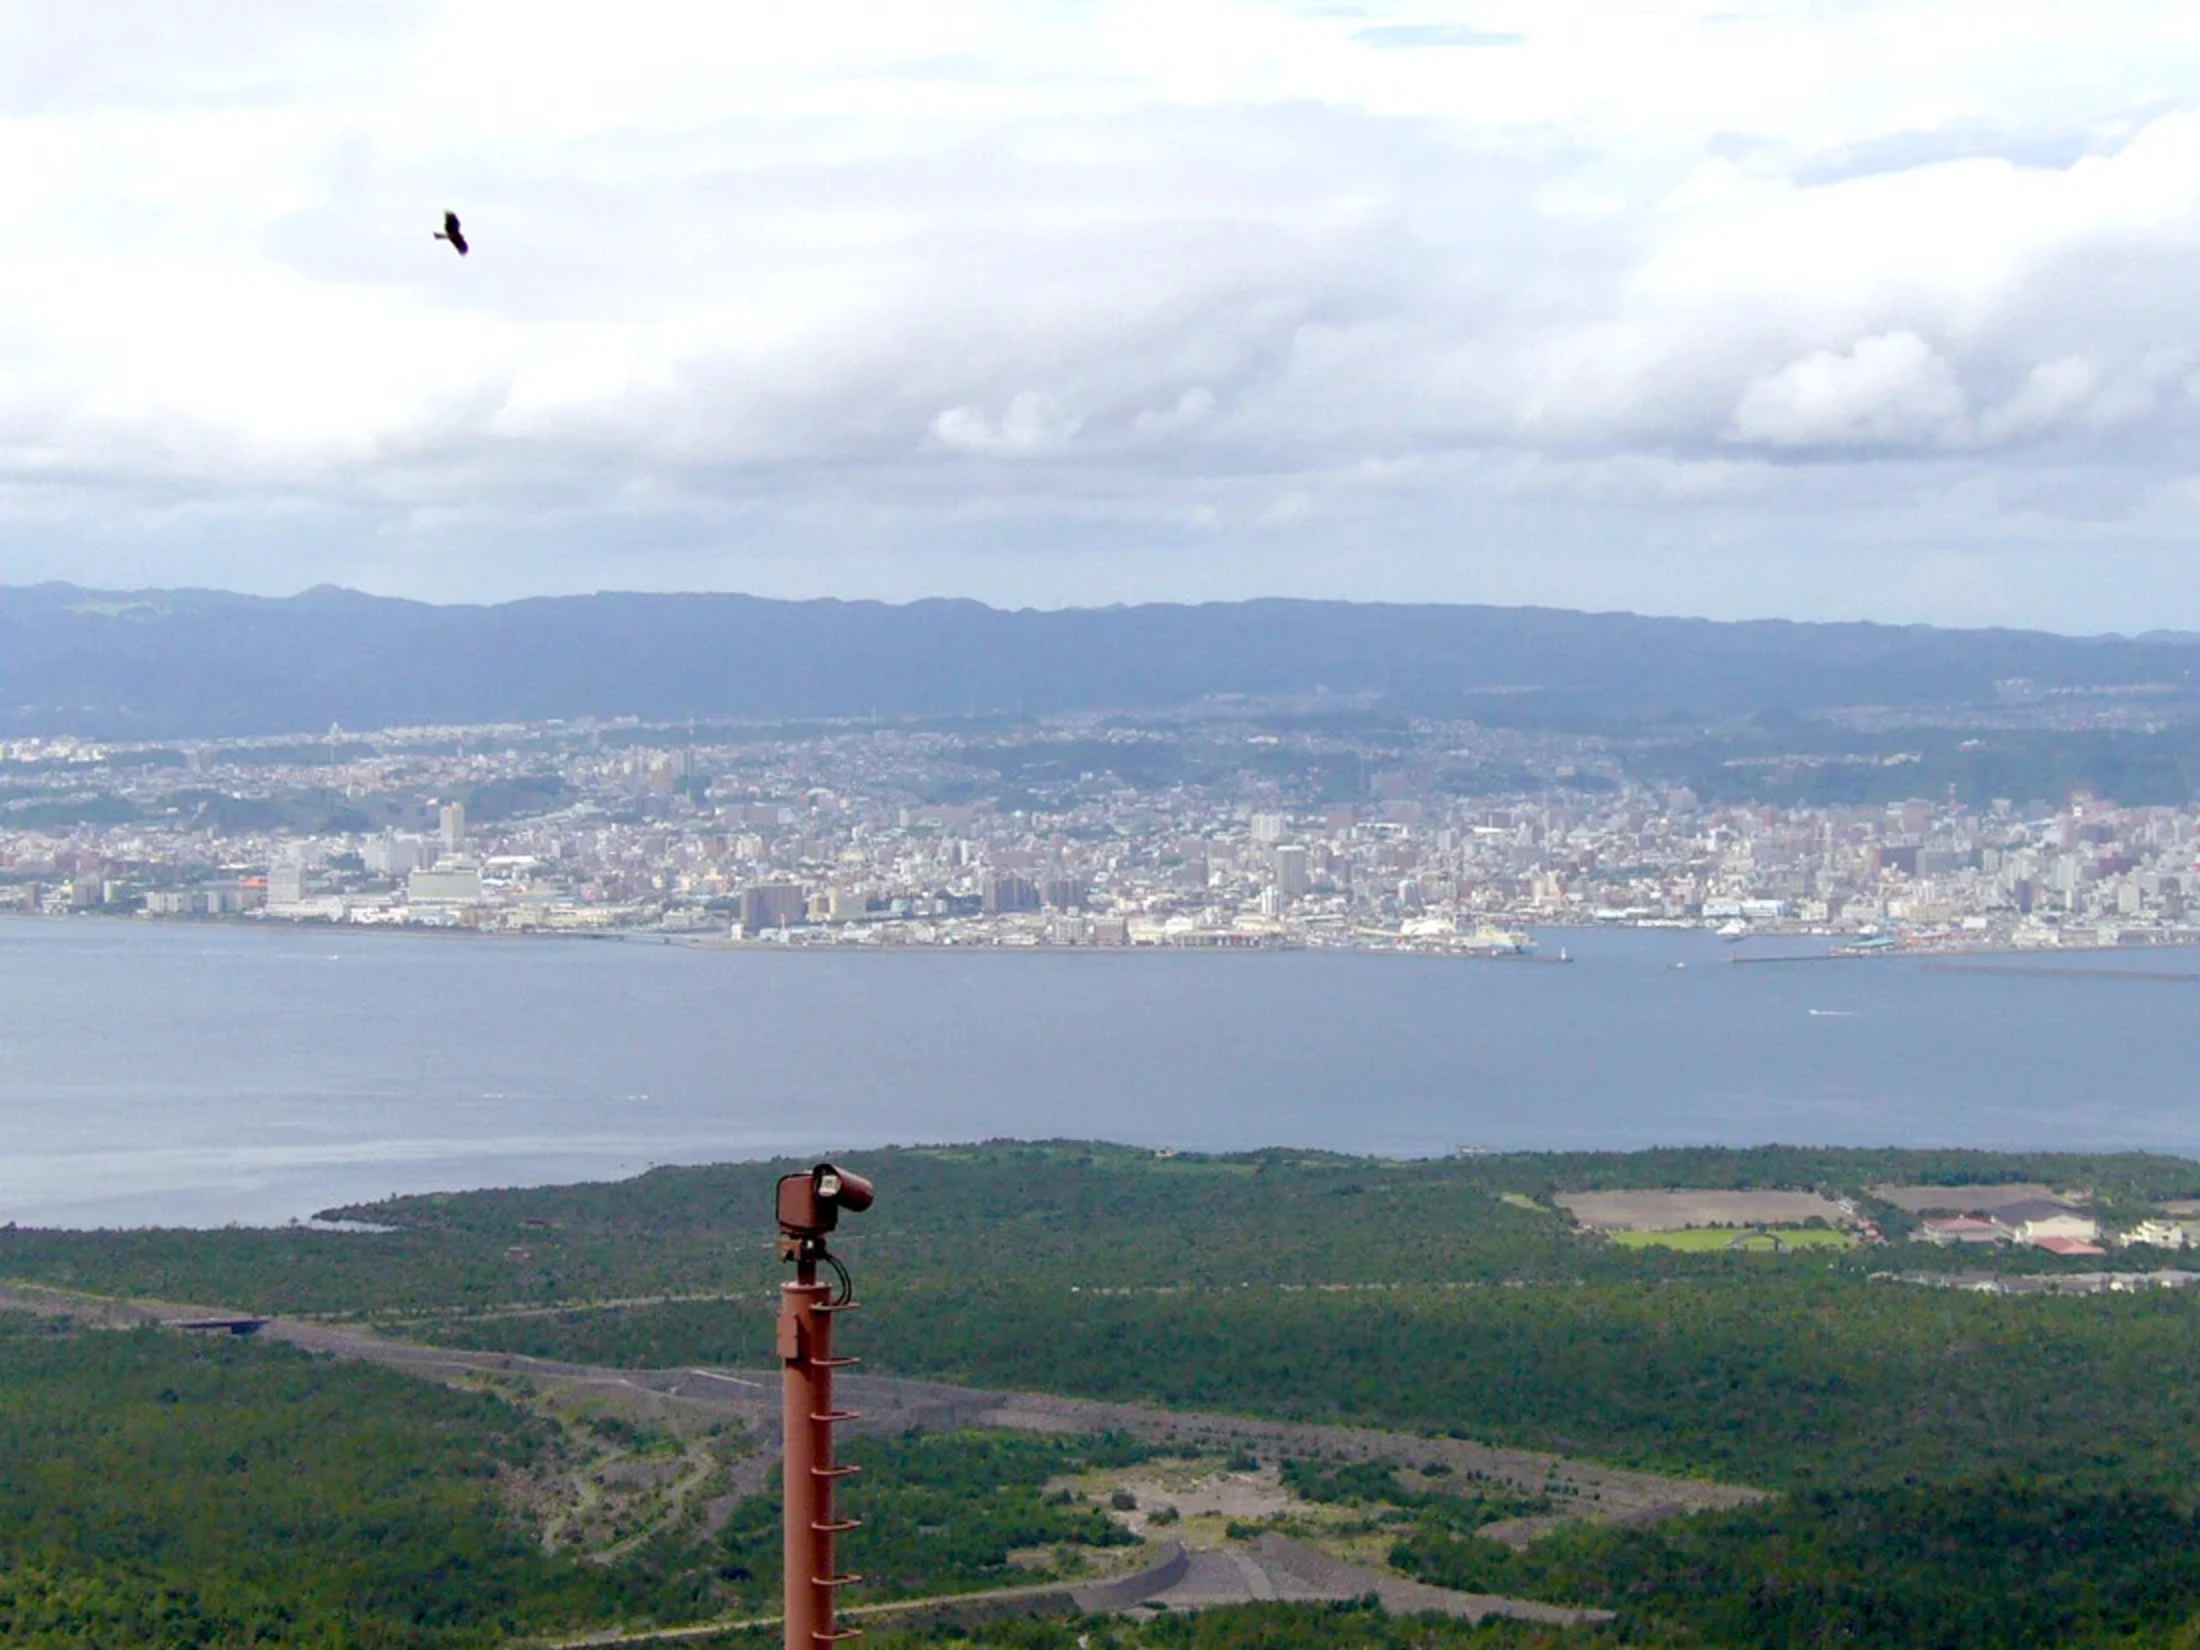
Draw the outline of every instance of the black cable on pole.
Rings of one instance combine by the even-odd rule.
[[[831,1269],[837,1279],[838,1291],[830,1304],[836,1306],[846,1305],[853,1297],[852,1279],[843,1262],[820,1244],[816,1258]]]

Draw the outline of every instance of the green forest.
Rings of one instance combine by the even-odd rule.
[[[1200,1158],[1062,1141],[862,1154],[881,1199],[837,1238],[866,1303],[843,1333],[874,1371],[1519,1445],[1778,1491],[1771,1504],[1646,1528],[1572,1529],[1517,1553],[1471,1532],[1502,1509],[1440,1484],[1410,1491],[1370,1470],[1293,1463],[1293,1484],[1311,1499],[1365,1504],[1400,1568],[1431,1581],[1617,1609],[1614,1643],[2169,1643],[2200,1610],[2200,1560],[2189,1465],[2200,1437],[2200,1301],[2180,1290],[2059,1298],[1924,1288],[1873,1274],[1968,1267],[2160,1266],[2171,1257],[2134,1250],[2097,1262],[1949,1253],[1919,1245],[1781,1254],[1629,1249],[1575,1230],[1550,1201],[1561,1190],[1663,1187],[1811,1189],[1855,1199],[1899,1237],[1909,1223],[1868,1191],[1884,1181],[2085,1186],[2111,1214],[2200,1193],[2200,1164],[2172,1157],[1767,1150],[1501,1156],[1409,1163],[1280,1151]],[[10,1321],[0,1351],[0,1472],[32,1488],[0,1512],[0,1644],[477,1644],[547,1624],[688,1620],[768,1605],[776,1566],[776,1497],[748,1498],[714,1532],[646,1542],[607,1566],[547,1556],[497,1484],[560,1440],[524,1406],[274,1349]],[[656,1171],[625,1183],[407,1198],[339,1212],[377,1231],[0,1232],[0,1279],[364,1322],[401,1337],[622,1367],[768,1366],[777,1263],[767,1216],[776,1163]],[[1066,1463],[1134,1444],[962,1435],[860,1440],[863,1562],[882,1598],[1072,1573],[1117,1530],[1043,1490]],[[1364,1611],[1263,1608],[1103,1628],[1093,1645],[1546,1643],[1547,1630],[1429,1626],[1421,1638]],[[985,1629],[989,1644],[1075,1643],[1031,1622]],[[338,1626],[339,1598],[372,1606]]]
[[[1579,1281],[1734,1275],[1732,1257],[1625,1251],[1574,1231],[1547,1203],[1554,1191],[1645,1187],[1800,1188],[1863,1198],[1872,1184],[2034,1180],[2094,1188],[2105,1210],[2139,1209],[2160,1198],[2200,1197],[2200,1163],[2168,1156],[1695,1148],[1632,1153],[1526,1154],[1402,1161],[1276,1150],[1223,1156],[1169,1155],[1082,1141],[877,1151],[854,1162],[886,1189],[876,1210],[845,1226],[836,1241],[875,1297],[999,1276],[1010,1286],[1146,1287]],[[384,1230],[335,1232],[311,1228],[68,1232],[0,1228],[0,1277],[265,1311],[385,1316],[706,1294],[769,1299],[780,1277],[770,1221],[772,1183],[789,1163],[657,1169],[629,1181],[410,1197],[325,1212]],[[1979,1266],[1982,1257],[1919,1246],[1850,1255],[1838,1263],[1857,1276],[1888,1267]],[[1898,1210],[1872,1207],[1891,1231],[1908,1229]],[[2061,1265],[2036,1251],[2021,1258],[2030,1270]]]
[[[776,1485],[741,1502],[713,1535],[683,1529],[607,1565],[551,1555],[501,1488],[514,1469],[539,1468],[562,1447],[556,1425],[503,1399],[235,1337],[82,1329],[67,1320],[0,1313],[0,1644],[51,1650],[222,1650],[249,1645],[301,1650],[462,1650],[612,1623],[676,1622],[777,1609],[781,1510]],[[863,1519],[867,1600],[978,1590],[1081,1574],[1089,1554],[1133,1539],[1091,1505],[1046,1490],[1056,1476],[1147,1459],[1155,1451],[1125,1439],[945,1434],[851,1439],[845,1458],[866,1469],[846,1493],[845,1510]],[[646,1429],[597,1415],[591,1424],[637,1443]]]
[[[1136,1544],[1128,1532],[1092,1506],[1046,1490],[1049,1480],[1093,1466],[1131,1464],[1154,1452],[1123,1439],[1051,1439],[976,1433],[851,1438],[842,1458],[864,1468],[849,1484],[840,1510],[863,1521],[860,1543],[864,1602],[987,1590],[1078,1576],[1093,1550]],[[739,1583],[739,1599],[762,1610],[775,1609],[781,1558],[781,1504],[775,1483],[771,1491],[743,1502],[718,1538],[721,1576]]]
[[[2179,1482],[2200,1429],[2200,1305],[2179,1293],[2073,1298],[1989,1296],[1816,1274],[1779,1275],[1780,1257],[1740,1256],[1765,1275],[1728,1284],[1690,1279],[1517,1290],[1410,1287],[1354,1294],[1253,1288],[1186,1297],[933,1289],[871,1303],[853,1336],[876,1367],[967,1382],[1306,1421],[1369,1424],[1580,1454],[1618,1464],[1778,1488],[1901,1482],[1911,1477],[2008,1469],[2089,1485]],[[432,1332],[448,1341],[610,1364],[768,1363],[771,1321],[761,1309],[700,1305],[445,1324]]]
[[[551,1443],[541,1427],[504,1403],[368,1368],[318,1362],[283,1349],[149,1331],[78,1331],[66,1321],[0,1316],[0,1643],[74,1650],[175,1646],[448,1647],[496,1644],[527,1623],[587,1618],[626,1604],[604,1578],[550,1562],[498,1505],[493,1484],[501,1469],[526,1463]]]
[[[2111,1643],[2135,1635],[2168,1635],[2200,1608],[2200,1517],[2171,1497],[2134,1490],[2088,1496],[1994,1477],[1957,1485],[1800,1495],[1760,1510],[1671,1521],[1649,1529],[1572,1528],[1516,1553],[1495,1542],[1426,1525],[1403,1538],[1392,1555],[1400,1567],[1424,1580],[1465,1590],[1598,1603],[1684,1630],[1710,1644],[2012,1647]]]

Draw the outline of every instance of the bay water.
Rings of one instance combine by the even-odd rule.
[[[0,921],[0,1221],[50,1225],[270,1224],[394,1192],[621,1177],[657,1164],[999,1137],[1080,1137],[1201,1151],[1287,1145],[1405,1156],[1460,1150],[1766,1143],[2200,1151],[2200,957],[2167,951],[1999,960],[1984,972],[1897,958],[1729,965],[1735,949],[1696,931],[1552,931],[1541,938],[1570,965],[1331,954],[947,953],[704,949],[656,943],[458,938],[95,919]]]

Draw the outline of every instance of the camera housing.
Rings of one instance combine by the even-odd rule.
[[[836,1229],[840,1212],[859,1212],[872,1207],[876,1190],[868,1179],[828,1162],[815,1165],[810,1171],[782,1176],[777,1185],[776,1217],[783,1237],[802,1242],[819,1240]]]

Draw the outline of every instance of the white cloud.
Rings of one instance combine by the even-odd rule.
[[[943,446],[963,452],[1003,455],[1033,454],[1060,448],[1077,432],[1083,418],[1066,413],[1050,394],[1025,390],[1012,397],[1002,415],[996,420],[974,406],[960,406],[944,410],[931,421],[931,434]]]
[[[2033,620],[2106,599],[2090,560],[2190,542],[2200,248],[2200,11],[2153,1],[1927,0],[1896,7],[1615,5],[1603,0],[1282,8],[1261,0],[1096,0],[1077,6],[638,0],[609,12],[564,0],[304,6],[209,0],[185,27],[147,0],[66,9],[0,0],[0,169],[0,575],[296,587],[332,576],[443,597],[663,583],[1046,600],[1296,591],[1684,606],[1823,604],[1853,584],[1797,562],[1797,517],[1826,521],[1825,558],[1928,543],[1977,562],[2039,555],[2044,521],[2073,536],[2066,578],[2041,573]],[[428,238],[445,205],[464,213],[477,250],[463,263]],[[1914,587],[1915,612],[1945,618],[1969,581]]]
[[[2011,396],[1979,417],[1979,439],[1990,444],[2038,437],[2064,424],[2078,414],[2099,388],[2099,375],[2087,360],[2072,355],[2036,365]]]
[[[1949,444],[1963,432],[1967,401],[1947,362],[1914,332],[1906,330],[1864,338],[1846,351],[1817,350],[1746,386],[1725,437],[1736,444],[1794,448],[1909,447]]]
[[[1217,401],[1214,393],[1202,384],[1186,388],[1169,406],[1143,408],[1135,416],[1134,427],[1139,434],[1163,436],[1190,429],[1211,417],[1216,409]]]

